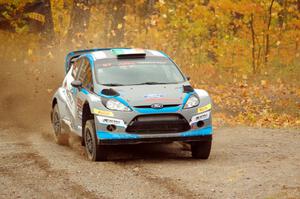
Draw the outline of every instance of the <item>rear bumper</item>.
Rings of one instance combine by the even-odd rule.
[[[101,131],[97,131],[98,144],[101,145],[111,145],[128,144],[151,143],[160,143],[176,141],[190,142],[197,141],[211,141],[212,139],[212,128],[213,127],[209,126],[204,128],[191,130],[179,133],[154,134],[139,134],[119,133],[105,132]]]

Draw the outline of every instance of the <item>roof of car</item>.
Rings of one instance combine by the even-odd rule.
[[[87,55],[92,56],[92,57],[94,61],[102,59],[111,58],[117,58],[124,55],[126,56],[135,55],[153,56],[162,57],[168,57],[163,52],[159,51],[146,49],[128,48],[98,48],[94,49],[90,49],[74,51],[70,52],[66,57],[66,59],[65,68],[67,73],[70,67],[70,64],[74,59],[79,57],[82,55]]]

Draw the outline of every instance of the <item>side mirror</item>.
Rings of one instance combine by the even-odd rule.
[[[185,78],[189,81],[191,78],[188,76]]]
[[[78,89],[82,87],[82,82],[78,80],[75,80],[71,82],[71,85],[76,88],[78,88]]]

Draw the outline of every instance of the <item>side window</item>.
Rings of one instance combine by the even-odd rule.
[[[74,79],[75,79],[79,71],[80,66],[82,61],[82,59],[79,59],[75,61],[72,65],[73,66],[72,69],[72,75]]]
[[[85,59],[82,59],[80,74],[79,73],[78,80],[80,80],[82,82],[82,86],[85,88],[86,88],[91,91],[93,91],[93,84],[92,77],[92,73],[89,61],[88,60],[84,58]]]

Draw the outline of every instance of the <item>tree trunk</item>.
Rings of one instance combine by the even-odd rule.
[[[269,45],[269,33],[272,17],[272,11],[274,0],[272,0],[268,10],[268,20],[267,24],[266,37],[265,49],[265,53],[264,62],[266,66],[268,62],[270,48]]]
[[[250,17],[250,23],[249,21],[250,25],[251,34],[252,44],[251,48],[252,56],[252,71],[255,75],[256,71],[256,66],[255,51],[256,46],[255,39],[255,34],[254,27],[253,22],[254,24],[254,17],[252,13]]]
[[[122,46],[122,42],[124,38],[125,24],[124,15],[125,17],[125,0],[113,0],[111,1],[112,5],[112,9],[111,28],[111,33],[110,42],[109,42],[111,46],[118,46],[118,47]]]
[[[73,6],[71,14],[71,18],[68,33],[68,39],[70,40],[75,39],[76,44],[80,43],[84,43],[86,40],[84,36],[84,34],[87,30],[89,25],[90,13],[90,9],[91,5],[88,0],[74,0],[73,2]]]

